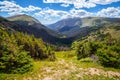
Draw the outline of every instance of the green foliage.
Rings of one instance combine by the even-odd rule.
[[[54,61],[55,59],[54,51],[52,49],[48,44],[45,51],[48,56],[48,58],[50,61]]]
[[[81,62],[93,62],[93,59],[89,57],[85,58],[80,59]]]
[[[117,53],[113,51],[109,50],[102,50],[104,51],[98,50],[98,56],[101,64],[105,66],[110,67],[120,68],[120,55]]]
[[[79,59],[91,56],[93,53],[94,55],[96,51],[98,46],[96,42],[96,44],[92,42],[83,42],[85,41],[81,42],[82,43],[78,44],[78,46],[76,50],[77,55],[78,59]]]
[[[19,47],[17,44],[17,42],[14,35],[13,34],[9,34],[3,30],[1,28],[0,30],[0,35],[1,33],[0,40],[0,70],[1,72],[12,73],[24,73],[32,69],[32,61],[31,57],[27,54],[27,52],[21,49],[22,48],[21,46]]]
[[[32,65],[33,67],[32,62],[32,60],[30,56],[26,54],[28,53],[25,52],[20,52],[22,53],[18,53],[14,56],[11,54],[5,54],[2,56],[0,58],[1,61],[0,62],[1,63],[0,66],[0,70],[1,72],[10,73],[21,73],[21,74],[29,71],[32,70]]]
[[[39,39],[35,38],[32,34],[32,36],[18,32],[14,32],[11,30],[10,30],[3,28],[0,27],[0,36],[1,34],[0,39],[0,72],[11,73],[24,73],[31,70],[32,68],[32,58],[35,59],[45,59],[49,58],[48,59],[53,61],[54,59],[55,61],[55,57],[54,52],[50,46],[45,44],[42,40],[43,39]]]
[[[22,45],[24,50],[29,52],[29,54],[32,58],[36,59],[40,59],[51,58],[48,56],[54,56],[54,53],[50,46],[45,44],[42,40],[43,39],[39,39],[35,38],[32,34],[32,36],[28,36],[27,34],[19,33],[15,35],[18,37],[16,37],[18,45]]]
[[[102,46],[101,48],[97,50],[97,54],[99,58],[100,63],[105,66],[108,67],[120,68],[120,54],[119,50],[120,52],[120,48],[117,47],[119,46],[114,45],[110,46],[106,45]]]
[[[117,30],[112,30],[111,31],[109,27],[105,27],[105,28],[96,32],[94,32],[89,36],[83,40],[75,42],[74,42],[72,47],[75,49],[77,54],[77,58],[80,59],[92,56],[92,54],[93,54],[97,55],[99,62],[104,66],[109,67],[120,68],[120,38],[118,34],[120,32],[119,30],[115,31]],[[106,30],[107,28],[108,30]],[[108,31],[109,29],[110,31]],[[117,38],[116,36],[117,34]]]

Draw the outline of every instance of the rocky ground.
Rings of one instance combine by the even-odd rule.
[[[51,66],[44,66],[41,68],[40,68],[38,72],[34,74],[34,73],[31,74],[33,74],[30,78],[30,76],[28,77],[24,77],[23,80],[87,80],[85,79],[90,80],[90,79],[94,80],[92,79],[97,80],[120,80],[120,72],[109,71],[101,70],[103,69],[91,68],[93,67],[89,68],[85,68],[77,67],[75,63],[71,62],[68,62],[63,59],[62,60],[54,62],[54,66],[53,67],[51,62]]]

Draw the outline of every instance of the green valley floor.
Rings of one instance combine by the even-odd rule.
[[[120,69],[108,68],[104,67],[97,63],[91,62],[81,62],[78,60],[77,59],[75,55],[74,51],[69,51],[65,52],[64,51],[60,52],[56,52],[55,54],[56,56],[56,60],[54,61],[42,60],[44,61],[34,61],[34,67],[33,71],[23,74],[6,74],[0,73],[0,80],[120,80]]]

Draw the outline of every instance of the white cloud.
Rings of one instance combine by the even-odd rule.
[[[88,0],[86,3],[86,0],[77,0],[79,1],[75,0],[77,1],[73,3],[74,7],[77,8],[85,8],[83,7],[88,8],[95,7],[96,5],[96,4],[88,2]]]
[[[68,11],[58,10],[56,10],[48,8],[43,9],[39,12],[34,14],[36,15],[35,16],[39,17],[42,22],[45,23],[53,23],[57,21],[62,19],[69,18],[80,17],[80,18],[93,16],[104,17],[120,17],[120,7],[114,8],[116,7],[108,7],[110,8],[103,9],[97,12],[89,12],[85,10],[81,9],[76,9],[74,8]]]
[[[80,18],[84,17],[87,17],[93,14],[91,13],[81,9],[77,10],[76,9],[72,9],[71,11],[70,9],[70,12],[73,18],[74,17],[82,17]]]
[[[67,4],[67,8],[69,4],[70,6],[70,4],[74,5],[75,8],[81,8],[85,7],[88,8],[95,7],[97,5],[95,4],[85,0],[43,0],[44,3],[60,3]],[[66,6],[65,5],[65,7],[66,7]]]
[[[111,3],[120,1],[120,0],[90,0],[88,1],[96,4],[106,5],[107,4],[111,4]]]
[[[33,12],[31,11],[41,10],[41,8],[30,5],[27,7],[23,8],[23,11],[28,12],[26,11]]]
[[[61,4],[61,6],[66,7],[70,6],[68,5],[70,4]]]
[[[35,13],[35,17],[36,16],[40,18],[38,19],[42,21],[42,23],[47,24],[54,23],[59,20],[66,18],[68,18],[69,14],[70,16],[69,12],[61,10],[56,10],[48,8],[45,8],[43,9],[39,12]]]
[[[62,4],[63,7],[67,7],[72,4],[72,6],[73,4],[75,8],[88,8],[95,7],[97,3],[98,4],[104,5],[108,4],[112,4],[111,3],[120,1],[120,0],[43,0],[44,3],[62,3]]]
[[[34,14],[37,16],[41,17],[45,19],[56,18],[61,19],[64,15],[68,15],[68,12],[60,10],[55,10],[48,8],[44,8],[46,9],[43,9],[39,12]]]
[[[30,12],[38,10],[41,10],[41,8],[30,5],[27,7],[23,7],[19,5],[14,2],[6,1],[0,1],[0,11],[3,12],[9,12],[7,13],[11,15],[20,14],[24,14],[26,12]]]
[[[1,2],[0,0],[0,11],[5,12],[14,12],[12,11],[17,12],[21,12],[22,8],[22,7],[18,5],[13,2],[5,1]]]
[[[42,8],[30,5],[26,7],[23,7],[19,5],[14,2],[6,1],[0,1],[0,12],[6,12],[10,15],[23,14],[30,12],[33,12],[34,17],[35,17],[41,21],[43,23],[52,23],[57,21],[61,19],[68,18],[79,17],[83,18],[82,17],[94,16],[103,17],[120,17],[120,7],[114,8],[116,7],[109,7],[105,9],[103,9],[97,12],[89,12],[85,10],[81,9],[77,9],[80,8],[86,7],[88,8],[96,6],[96,4],[102,4],[102,5],[107,4],[109,4],[113,2],[120,1],[120,0],[103,0],[105,1],[101,0],[86,0],[88,1],[84,0],[44,0],[45,3],[61,3],[61,6],[67,7],[71,4],[72,4],[76,7],[68,11],[58,10],[56,10],[48,8],[43,8],[42,10]],[[103,1],[105,3],[103,4]]]
[[[116,7],[109,7],[105,9],[101,9],[103,10],[97,12],[97,16],[106,17],[120,17],[120,7],[114,8]]]
[[[82,18],[83,17],[87,17],[93,14],[91,13],[81,9],[77,10],[78,9],[73,9],[69,11],[55,10],[48,8],[44,8],[46,9],[43,9],[39,12],[35,13],[35,17],[36,16],[44,20],[46,20],[47,23],[48,21],[48,23],[52,21],[52,23],[62,19],[68,18],[81,17]]]
[[[17,15],[24,14],[26,13],[20,12],[10,12],[7,14],[12,15]]]

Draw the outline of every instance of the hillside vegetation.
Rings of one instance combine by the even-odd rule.
[[[91,80],[89,79],[94,80],[119,80],[120,78],[120,69],[117,69],[104,67],[97,63],[93,62],[88,62],[90,61],[84,62],[86,61],[81,61],[77,60],[77,58],[75,52],[76,51],[70,51],[64,52],[66,51],[62,51],[60,52],[56,52],[55,54],[56,56],[56,60],[54,61],[43,60],[41,61],[35,60],[33,63],[33,69],[32,71],[21,75],[22,74],[4,74],[2,73],[0,77],[0,79],[4,80],[8,79],[9,80],[39,80],[39,79],[42,80]]]
[[[37,39],[33,36],[29,36],[29,35],[18,32],[14,32],[11,30],[5,29],[7,28],[0,27],[0,36],[1,34],[0,39],[0,72],[9,73],[24,73],[32,69],[33,64],[32,63],[32,58],[35,59],[47,59],[47,58],[51,60],[54,60],[55,58],[54,53],[50,47],[51,46],[47,46],[42,40],[43,39]]]
[[[76,17],[78,18],[69,18],[61,20],[53,24],[47,26],[53,30],[57,31],[67,36],[68,37],[75,37],[79,38],[77,37],[82,37],[86,36],[97,28],[105,27],[103,26],[105,25],[114,24],[118,24],[120,23],[120,19],[118,18],[114,18],[100,17],[88,17],[82,18]]]
[[[46,29],[42,28],[43,27],[42,25],[40,29],[40,23],[39,26],[34,25],[30,26],[24,26],[24,24],[19,25],[21,24],[18,22],[10,21],[5,19],[5,18],[0,17],[0,80],[91,80],[119,80],[120,78],[120,24],[118,23],[118,19],[114,19],[112,23],[103,24],[99,26],[91,26],[80,28],[77,33],[77,35],[71,35],[74,37],[67,37],[61,38],[53,36],[46,31]],[[89,23],[93,23],[97,18],[86,18],[83,20],[87,19],[86,22],[88,19],[92,20],[93,19],[94,20]],[[104,23],[103,18],[99,20]],[[112,21],[112,19],[107,19],[107,21]],[[98,19],[97,24],[99,21]],[[73,33],[69,34],[70,35]]]
[[[120,35],[120,30],[119,28],[120,26],[116,24],[116,26],[111,25],[107,25],[103,28],[99,30],[95,31],[97,32],[93,32],[88,36],[87,36],[81,40],[76,41],[74,42],[72,47],[76,50],[76,52],[78,59],[86,58],[87,57],[92,57],[96,62],[96,60],[104,66],[118,68],[120,68],[120,37],[119,33]],[[95,56],[94,58],[91,56]]]

